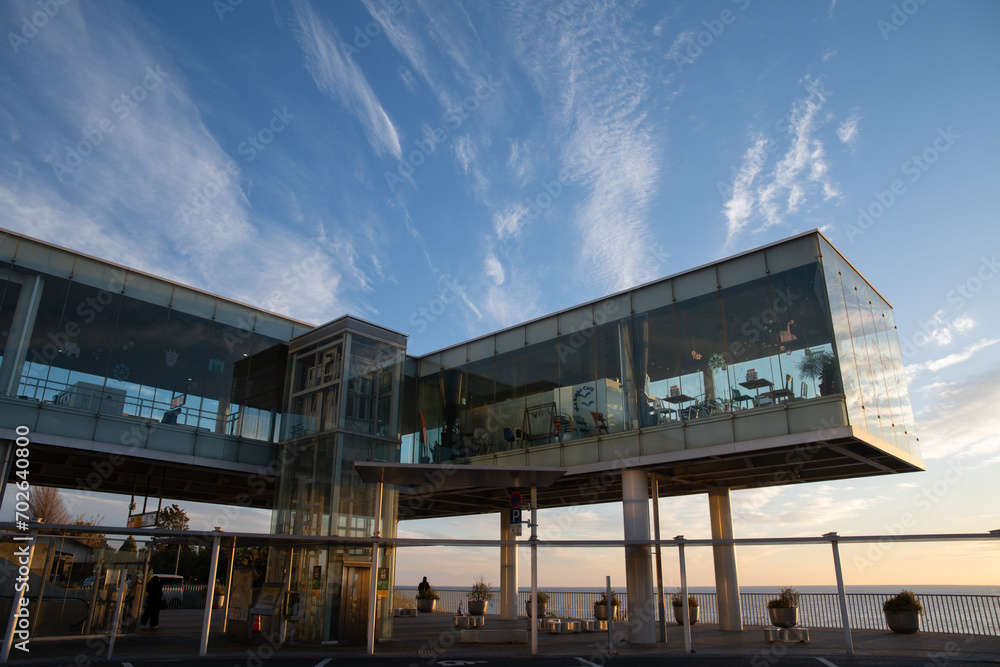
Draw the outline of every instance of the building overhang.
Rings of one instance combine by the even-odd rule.
[[[719,445],[644,455],[626,456],[598,462],[569,466],[551,485],[538,488],[539,509],[622,501],[621,471],[638,469],[646,471],[657,483],[659,497],[706,493],[712,486],[740,490],[922,471],[926,468],[921,460],[849,425],[808,433],[784,435]],[[503,511],[509,505],[509,493],[502,487],[418,484],[400,487],[399,519],[431,518]],[[466,466],[450,464],[444,466],[418,466],[449,472]],[[624,450],[628,439],[640,440],[641,433],[619,438]],[[401,467],[418,468],[409,464],[394,464]]]
[[[179,500],[250,507],[271,510],[273,506],[277,467],[154,449],[139,448],[53,435],[31,431],[30,481],[32,485],[49,486],[64,489],[128,495],[132,494]],[[15,439],[18,435],[11,429],[0,429],[0,438]],[[7,481],[18,481],[13,466]]]

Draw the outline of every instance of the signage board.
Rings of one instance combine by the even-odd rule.
[[[522,513],[521,509],[517,508],[510,508],[510,524],[513,525],[522,523]]]
[[[510,526],[511,536],[522,536],[522,526],[521,522],[516,524],[511,524]]]
[[[154,511],[137,514],[130,514],[127,523],[127,527],[132,528],[156,527],[158,512]]]
[[[522,501],[521,492],[515,491],[510,494],[510,501],[511,507],[515,508],[520,507]]]

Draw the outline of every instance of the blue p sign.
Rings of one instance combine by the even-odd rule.
[[[512,508],[510,511],[510,524],[518,524],[522,523],[521,514],[521,509],[517,508]]]

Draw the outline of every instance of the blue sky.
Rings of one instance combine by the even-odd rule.
[[[1000,99],[1000,6],[990,2],[589,2],[242,2],[135,3],[46,0],[0,4],[0,226],[316,323],[350,313],[410,335],[410,351],[419,354],[807,230],[820,227],[894,306],[927,474],[734,494],[737,536],[885,532],[910,513],[909,533],[1000,529],[998,503],[1000,371],[995,185]],[[896,547],[877,553],[849,553],[848,583],[997,583],[995,547]],[[771,550],[741,551],[741,572],[748,583],[825,583],[834,576],[823,559],[775,575]],[[542,563],[551,586],[573,585],[589,572],[621,573],[621,558],[588,550]],[[708,536],[707,501],[696,497],[664,503],[665,535]],[[570,516],[568,532],[579,537],[620,535],[620,507],[608,505]],[[420,526],[421,533],[497,535],[492,517]],[[498,568],[492,551],[468,559],[455,584]],[[419,552],[400,562],[400,578],[417,581],[432,552]],[[709,584],[709,553],[692,563]]]

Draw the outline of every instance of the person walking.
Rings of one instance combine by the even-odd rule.
[[[157,576],[153,576],[146,588],[146,592],[145,609],[142,616],[141,625],[146,625],[148,621],[150,629],[156,629],[158,626],[160,609],[164,606],[162,581]]]

